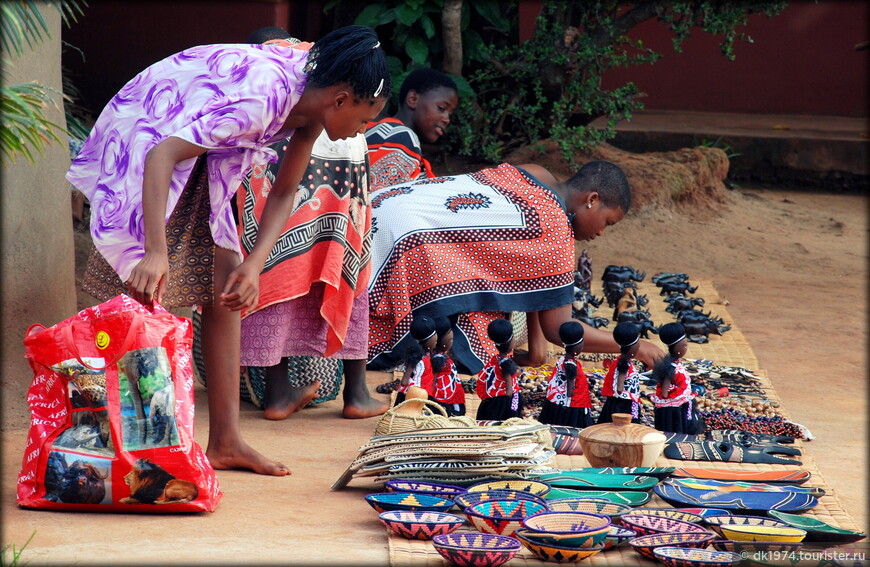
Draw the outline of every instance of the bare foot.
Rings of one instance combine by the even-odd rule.
[[[295,412],[305,407],[317,397],[320,384],[319,380],[303,387],[290,387],[280,396],[276,396],[277,399],[264,400],[264,410],[263,414],[265,419],[274,420],[281,420],[285,419]]]
[[[358,419],[371,417],[381,415],[389,409],[389,402],[382,401],[372,398],[367,398],[369,399],[361,402],[345,402],[342,413],[342,417],[350,419]]]
[[[213,468],[217,470],[235,470],[239,469],[250,470],[256,473],[265,475],[280,476],[290,475],[291,471],[283,464],[267,458],[242,441],[239,446],[232,449],[228,448],[214,449],[209,445],[206,454]]]

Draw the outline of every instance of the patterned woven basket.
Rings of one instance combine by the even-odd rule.
[[[660,533],[637,537],[628,541],[629,545],[637,552],[645,557],[654,560],[656,559],[653,550],[658,547],[668,546],[691,547],[698,547],[702,548],[717,537],[711,532],[705,532],[703,533]]]
[[[435,401],[410,398],[391,408],[381,417],[374,430],[374,435],[387,435],[422,429],[448,428],[453,426],[448,418],[445,410]],[[409,415],[397,412],[400,408],[414,403],[423,404],[420,415]]]
[[[656,533],[711,533],[703,527],[692,523],[659,516],[648,515],[642,514],[627,514],[620,517],[622,525],[633,530],[639,535],[648,535]]]

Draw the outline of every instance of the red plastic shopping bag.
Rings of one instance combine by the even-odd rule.
[[[23,342],[34,376],[27,398],[31,413],[31,423],[18,482],[18,502],[21,507],[84,511],[167,512],[213,511],[222,496],[215,473],[193,434],[194,418],[192,349],[192,326],[188,319],[176,317],[157,304],[148,308],[126,295],[120,295],[48,328],[36,324],[29,329]]]

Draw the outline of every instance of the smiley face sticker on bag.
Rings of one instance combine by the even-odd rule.
[[[98,349],[103,350],[109,346],[110,342],[110,337],[108,333],[104,331],[99,331],[95,337],[95,343]]]

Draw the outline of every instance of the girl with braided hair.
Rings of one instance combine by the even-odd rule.
[[[548,381],[546,397],[538,420],[543,423],[581,428],[587,427],[594,424],[591,415],[591,401],[587,377],[575,355],[583,351],[584,330],[579,321],[569,321],[562,324],[559,329],[559,335],[566,353],[557,360],[554,370]]]
[[[661,431],[688,434],[697,433],[692,416],[692,406],[693,396],[691,388],[691,380],[681,361],[687,351],[688,342],[685,328],[679,322],[673,322],[660,326],[659,337],[667,347],[669,353],[655,365],[651,374],[656,383],[655,392],[649,396],[654,404],[654,427]]]
[[[432,365],[431,354],[436,345],[437,337],[435,322],[428,316],[416,316],[411,324],[410,333],[416,343],[408,352],[402,379],[398,388],[395,403],[397,405],[405,401],[408,389],[412,386],[416,386],[425,390],[431,399],[434,389],[434,378]]]
[[[476,392],[481,401],[477,411],[476,420],[481,420],[503,421],[513,417],[522,417],[523,404],[517,381],[518,366],[513,359],[513,325],[507,319],[499,318],[489,323],[487,327],[487,335],[495,345],[497,352],[477,375]]]
[[[449,354],[453,343],[453,332],[450,320],[445,317],[436,320],[437,342],[435,349],[431,357],[431,366],[434,377],[434,390],[432,398],[444,408],[448,417],[465,415],[466,411],[465,402],[465,393],[462,383],[458,377],[456,367]]]
[[[617,324],[613,332],[614,339],[620,346],[620,354],[615,363],[611,363],[606,374],[602,388],[602,394],[606,399],[597,423],[607,423],[612,422],[612,413],[622,413],[632,415],[632,422],[640,423],[639,413],[640,407],[639,399],[640,387],[640,378],[633,361],[640,345],[639,340],[640,336],[638,327],[635,323],[625,322]]]

